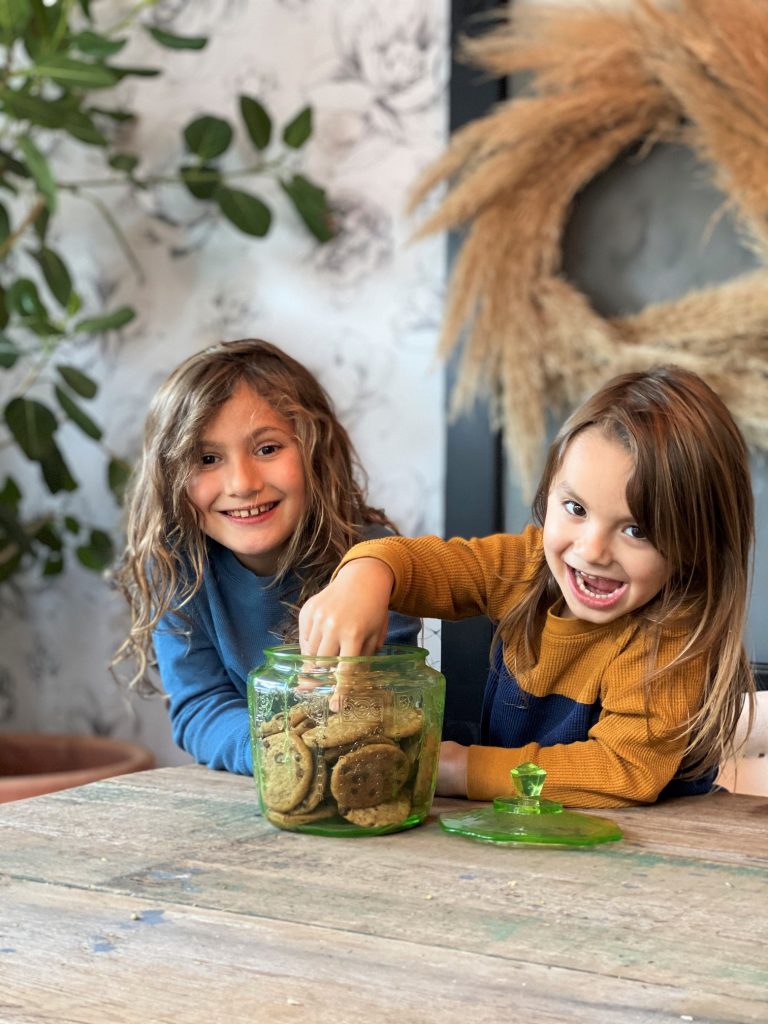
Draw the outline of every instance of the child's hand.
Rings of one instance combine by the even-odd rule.
[[[468,758],[468,747],[453,741],[442,741],[441,746],[436,791],[436,795],[446,797],[467,797],[467,786],[466,777]]]
[[[393,573],[385,563],[375,558],[360,558],[347,563],[328,586],[305,603],[299,614],[299,638],[302,655],[314,656],[352,656],[372,654],[383,644],[387,634],[389,600],[394,582]]]

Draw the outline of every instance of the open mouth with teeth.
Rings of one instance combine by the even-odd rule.
[[[627,582],[611,578],[582,572],[566,565],[569,582],[572,590],[579,601],[591,608],[606,609],[614,606],[619,601],[626,591],[628,586]]]
[[[256,506],[246,508],[225,510],[221,513],[228,518],[239,520],[252,520],[260,518],[270,512],[279,504],[275,501]]]

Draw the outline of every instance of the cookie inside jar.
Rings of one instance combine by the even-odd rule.
[[[254,765],[263,813],[278,828],[329,835],[365,835],[402,830],[420,824],[429,812],[433,796],[441,732],[444,684],[441,674],[427,668],[428,677],[403,677],[402,671],[370,672],[364,665],[351,674],[334,673],[332,678],[321,679],[321,685],[306,685],[306,677],[298,675],[295,687],[257,689],[250,695],[253,727]]]

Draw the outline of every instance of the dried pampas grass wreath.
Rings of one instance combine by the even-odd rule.
[[[452,411],[457,414],[481,395],[489,396],[495,425],[503,430],[508,456],[530,494],[545,444],[548,409],[562,413],[616,373],[671,361],[699,372],[721,393],[753,447],[768,450],[768,270],[756,270],[718,286],[701,289],[622,318],[603,318],[592,309],[586,296],[561,275],[562,240],[573,198],[629,148],[664,142],[685,143],[710,169],[742,234],[764,264],[768,258],[768,0],[631,0],[620,5],[569,0],[561,6],[520,1],[490,33],[465,44],[468,58],[497,77],[526,73],[531,81],[525,92],[456,132],[445,154],[416,185],[412,210],[441,185],[448,188],[417,234],[460,229],[464,234],[450,281],[440,348],[443,357],[462,344]]]

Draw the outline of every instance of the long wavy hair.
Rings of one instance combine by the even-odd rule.
[[[285,639],[295,639],[297,608],[327,583],[334,568],[352,544],[361,539],[365,525],[378,524],[397,530],[383,512],[366,504],[366,478],[348,433],[337,418],[329,396],[308,369],[272,344],[257,338],[218,343],[188,358],[170,374],[153,399],[145,423],[143,449],[128,489],[126,546],[114,573],[114,581],[129,603],[131,618],[130,630],[111,661],[112,673],[126,660],[133,669],[127,685],[147,694],[158,690],[149,671],[154,664],[151,633],[163,615],[170,611],[180,612],[201,587],[207,559],[207,540],[187,491],[204,428],[243,381],[291,424],[304,467],[306,503],[296,529],[279,557],[274,583],[276,587],[292,571],[298,579],[297,603],[286,606]]]
[[[679,367],[667,365],[615,377],[568,417],[550,446],[532,508],[534,521],[543,527],[548,496],[570,444],[579,433],[593,426],[623,446],[631,455],[635,465],[627,485],[626,501],[634,520],[667,562],[670,570],[667,582],[653,600],[632,614],[647,631],[650,655],[646,687],[646,703],[668,674],[685,662],[699,658],[706,674],[704,699],[685,727],[689,740],[684,757],[683,774],[698,774],[720,763],[732,750],[736,725],[747,695],[750,724],[754,710],[754,681],[743,643],[749,596],[754,534],[754,506],[747,449],[743,437],[724,403],[701,377]],[[548,609],[560,592],[542,554],[533,571],[526,597],[501,620],[496,638],[510,644],[517,670],[531,669],[538,657],[538,643]],[[673,661],[659,668],[655,663],[662,628],[675,622],[689,630],[686,643]]]

